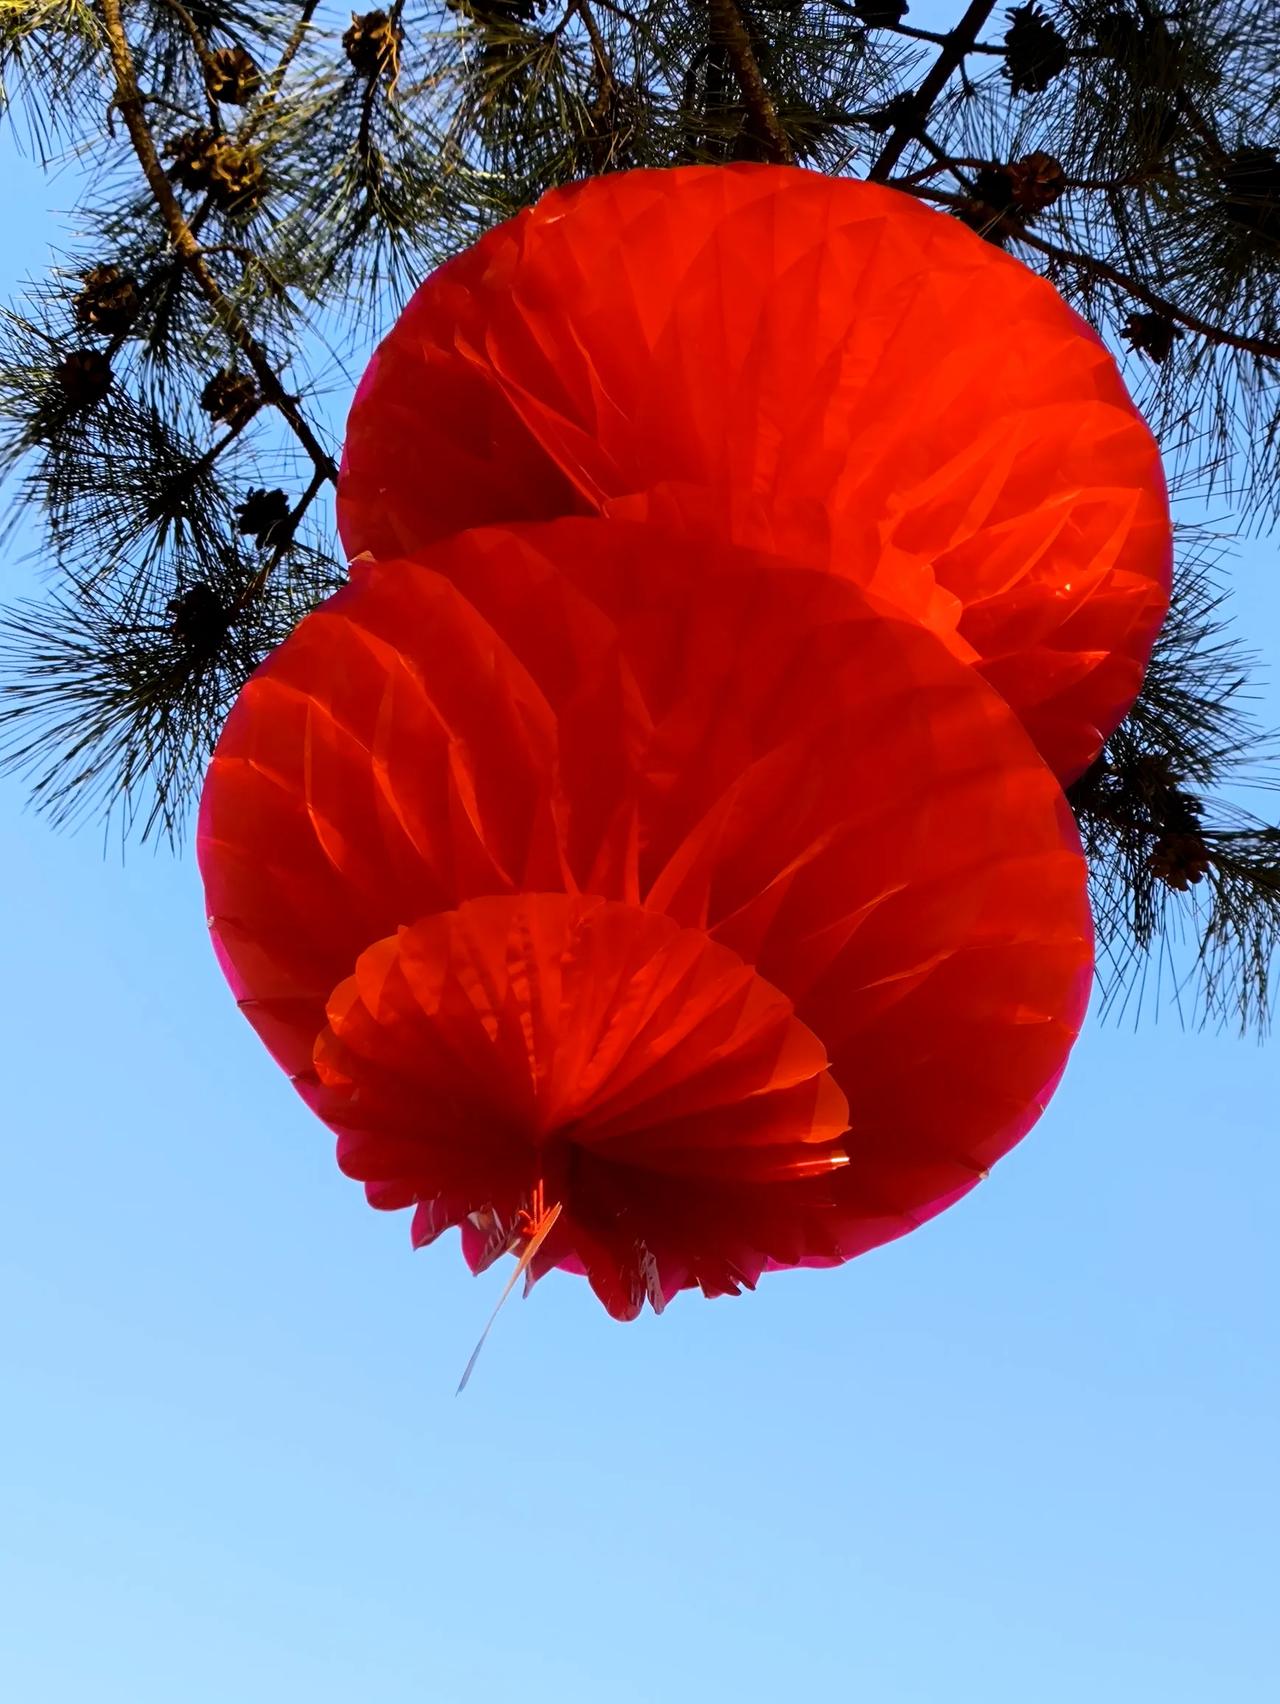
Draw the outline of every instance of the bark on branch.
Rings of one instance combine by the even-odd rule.
[[[752,42],[736,0],[708,0],[708,8],[714,30],[722,41],[745,105],[767,145],[774,163],[795,164],[794,149],[781,123],[775,104],[762,75]]]
[[[100,0],[116,84],[114,105],[123,117],[133,148],[176,253],[236,347],[241,351],[257,379],[264,398],[282,415],[323,479],[336,483],[337,467],[300,410],[296,400],[288,394],[272,362],[235,305],[222,290],[187,219],[162,164],[146,116],[131,48],[124,28],[121,0]]]
[[[1010,240],[1027,246],[1048,258],[1109,283],[1156,313],[1220,346],[1232,348],[1265,361],[1280,362],[1280,342],[1238,333],[1208,321],[1158,294],[1143,283],[1099,257],[1061,247],[1022,226],[1010,233]],[[958,208],[969,205],[969,197],[902,178],[893,182],[893,186],[920,199]]]

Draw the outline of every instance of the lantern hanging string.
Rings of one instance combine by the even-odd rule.
[[[525,1273],[560,1216],[563,1203],[556,1202],[548,1209],[544,1206],[542,1185],[539,1184],[534,1194],[533,1211],[527,1216],[526,1245],[497,1302],[469,1359],[455,1394],[460,1395],[466,1387],[486,1341],[501,1309],[519,1281]]]

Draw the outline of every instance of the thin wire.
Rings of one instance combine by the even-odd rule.
[[[525,1248],[500,1297],[470,1357],[455,1394],[459,1396],[466,1387],[483,1347],[501,1309],[519,1280],[525,1272],[558,1219],[563,1205],[557,1202],[547,1212],[530,1236]]]

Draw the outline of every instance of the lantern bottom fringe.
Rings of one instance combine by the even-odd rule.
[[[481,899],[420,920],[370,947],[332,996],[315,1055],[317,1083],[307,1096],[338,1136],[338,1161],[378,1208],[414,1208],[413,1240],[420,1247],[458,1225],[467,1262],[479,1273],[505,1254],[525,1252],[529,1285],[555,1266],[584,1274],[614,1317],[633,1319],[647,1302],[659,1312],[681,1288],[734,1295],[772,1268],[838,1264],[931,1215],[976,1183],[981,1168],[957,1155],[949,1168],[950,1187],[923,1213],[899,1196],[877,1157],[863,1165],[847,1096],[832,1074],[826,1050],[786,997],[725,946],[656,912],[591,896],[546,893]]]

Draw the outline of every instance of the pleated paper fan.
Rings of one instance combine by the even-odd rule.
[[[369,949],[334,996],[317,1052],[318,1108],[339,1135],[339,1161],[381,1207],[415,1206],[414,1238],[421,1245],[456,1224],[476,1270],[509,1248],[535,1198],[563,1205],[553,1231],[539,1251],[535,1275],[563,1262],[585,1272],[611,1313],[632,1318],[647,1299],[659,1310],[677,1289],[696,1283],[708,1294],[731,1293],[758,1276],[769,1253],[827,1248],[810,1222],[824,1197],[810,1183],[847,1164],[848,1104],[829,1073],[822,1044],[796,1017],[790,1002],[727,949],[655,912],[585,896],[525,894],[468,901],[455,912],[426,918]],[[757,1203],[754,1223],[739,1210],[743,1200]]]

